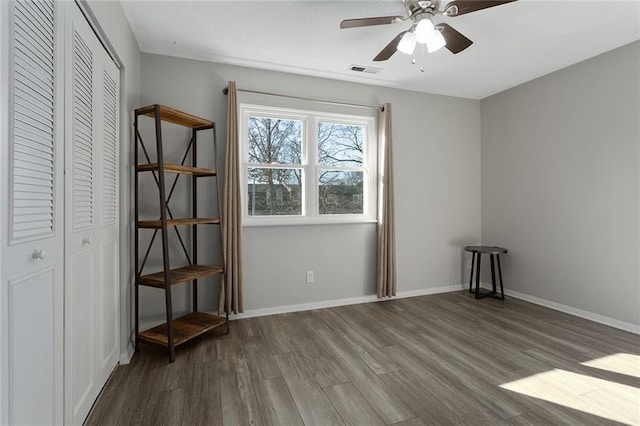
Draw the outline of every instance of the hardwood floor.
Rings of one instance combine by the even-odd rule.
[[[130,365],[117,367],[87,420],[88,425],[396,425],[442,425],[446,424],[495,425],[581,424],[640,424],[640,337],[622,331],[511,298],[504,301],[489,299],[475,300],[466,292],[450,293],[232,321],[230,335],[211,334],[178,348],[176,362],[169,365],[165,351],[143,344]]]

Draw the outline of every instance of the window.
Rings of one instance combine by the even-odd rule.
[[[377,172],[376,167],[376,150],[375,117],[350,114],[323,112],[289,108],[260,106],[240,103],[240,139],[242,147],[243,169],[243,208],[245,225],[330,223],[375,221],[375,205]]]

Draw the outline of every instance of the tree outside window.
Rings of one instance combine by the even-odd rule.
[[[363,168],[364,130],[363,126],[322,122],[318,124],[318,205],[320,214],[363,214]]]
[[[293,120],[263,117],[250,117],[248,121],[248,160],[250,165],[248,169],[248,213],[253,216],[268,215],[302,215],[302,168],[290,166],[301,165],[302,141],[302,122],[298,120]]]
[[[262,223],[277,224],[283,220],[304,223],[331,221],[358,221],[375,219],[375,189],[376,183],[374,117],[368,117],[317,113],[305,111],[241,105],[242,117],[243,148],[245,161],[244,178],[246,199],[244,205],[246,220],[250,223]]]

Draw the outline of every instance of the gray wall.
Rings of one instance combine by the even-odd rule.
[[[120,282],[121,308],[120,324],[121,336],[121,353],[126,361],[126,351],[131,351],[132,331],[132,285],[134,273],[131,267],[131,254],[128,247],[132,247],[132,229],[130,225],[133,216],[131,199],[133,144],[132,119],[131,111],[140,105],[141,88],[140,81],[141,59],[140,51],[121,6],[120,2],[106,1],[88,1],[88,12],[93,15],[93,22],[97,24],[99,32],[108,41],[111,52],[115,54],[121,66],[121,90],[122,104],[121,119],[120,170],[121,211],[120,220],[122,230],[120,234],[122,253],[120,258],[121,278]]]
[[[228,80],[237,80],[239,87],[316,98],[375,105],[392,101],[395,151],[398,261],[398,291],[418,291],[458,285],[467,278],[462,246],[479,242],[482,229],[483,242],[507,246],[511,253],[503,259],[507,289],[639,325],[640,240],[639,49],[638,42],[483,100],[483,102],[145,54],[141,55],[118,2],[90,1],[88,5],[124,66],[123,95],[124,100],[122,182],[123,193],[131,189],[132,110],[139,106],[158,102],[213,119],[218,124],[219,155],[223,154],[227,98],[220,93]],[[375,294],[375,226],[371,224],[257,227],[245,228],[245,310],[253,310]],[[122,257],[122,326],[123,354],[131,335],[131,268],[127,252]],[[163,315],[162,292],[146,288],[142,292],[142,318],[155,320]],[[143,181],[143,208],[157,205],[152,183]],[[182,150],[185,134],[171,127],[173,154]],[[185,289],[175,289],[178,310],[187,310]],[[200,249],[215,251],[217,234],[211,233]],[[130,223],[132,204],[124,204],[121,221]],[[202,309],[214,309],[215,290],[204,294],[209,300]],[[176,213],[189,202],[189,197],[178,193]],[[305,285],[305,270],[315,270],[315,284]],[[130,244],[131,228],[122,233],[123,244]],[[479,212],[482,200],[482,228]]]
[[[482,238],[484,243],[509,247],[510,253],[504,258],[505,282],[508,288],[527,295],[597,314],[630,324],[640,325],[640,42],[626,46],[482,100]]]
[[[462,284],[465,274],[462,246],[480,241],[480,102],[392,89],[146,54],[142,54],[142,104],[160,103],[212,119],[217,123],[219,141],[224,142],[226,114],[226,98],[221,92],[229,80],[237,81],[238,87],[319,99],[375,105],[390,101],[393,105],[393,126],[396,184],[398,291],[424,290]],[[375,224],[370,224],[251,227],[244,229],[245,311],[369,295],[375,294]],[[153,288],[142,291],[142,316],[152,318],[163,314],[162,293]],[[174,293],[180,309],[186,309],[187,291],[175,288]],[[150,190],[142,201],[148,209],[158,201]],[[169,128],[174,135],[176,153],[186,135]],[[315,284],[305,284],[305,270],[315,270]],[[215,293],[209,293],[206,308],[214,308]],[[216,236],[212,235],[203,248],[213,250]]]

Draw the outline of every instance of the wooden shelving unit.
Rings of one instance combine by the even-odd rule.
[[[202,176],[215,176],[217,173],[215,169],[208,169],[196,167],[192,167],[168,163],[164,163],[164,173],[172,173],[189,175]],[[138,165],[137,171],[159,171],[159,163],[149,163],[147,164]]]
[[[199,312],[193,312],[172,321],[173,337],[172,342],[174,347],[186,342],[211,330],[226,324],[226,319],[221,317]],[[138,338],[143,341],[153,344],[168,346],[168,330],[167,323],[165,323],[139,333]]]
[[[198,263],[198,225],[220,225],[220,217],[198,218],[198,183],[202,177],[210,177],[214,182],[212,186],[220,206],[216,159],[217,146],[215,124],[211,121],[161,105],[155,104],[136,109],[134,123],[136,139],[135,160],[135,265],[136,274],[135,287],[136,349],[139,342],[143,342],[163,346],[168,349],[170,363],[175,360],[175,347],[216,328],[226,326],[229,332],[228,315],[221,316],[198,311],[198,279],[217,275],[222,281],[224,268],[218,265],[206,265]],[[150,329],[139,331],[139,286],[146,286],[164,290],[165,300],[166,322]],[[191,139],[180,164],[165,162],[163,153],[162,126],[163,121],[186,127],[191,129]],[[152,173],[158,189],[160,218],[140,220],[139,177],[143,173]],[[169,206],[169,202],[175,188],[176,181],[183,175],[191,177],[192,218],[174,218]],[[192,312],[178,318],[173,319],[172,286],[183,283],[192,283]],[[198,134],[203,131],[213,131],[213,168],[205,168],[197,166],[197,144]],[[140,117],[149,117],[154,119],[156,158],[154,163],[150,157],[141,135],[139,121]],[[185,256],[186,266],[171,267],[169,244],[169,232],[173,228]],[[143,274],[149,255],[159,233],[162,246],[162,270]],[[142,259],[140,255],[140,231],[146,229],[154,230],[153,235]],[[191,249],[187,249],[183,232],[191,232]],[[165,174],[174,174],[174,180],[168,192]],[[144,156],[147,163],[139,163],[140,151]],[[191,160],[191,165],[184,164],[189,156]]]
[[[163,105],[154,104],[139,108],[135,111],[137,115],[144,115],[155,119],[157,116],[160,120],[194,129],[211,128],[215,125],[212,121],[189,114]]]
[[[178,284],[189,281],[207,277],[213,275],[217,275],[223,273],[223,268],[219,266],[193,265],[177,268],[169,270],[169,281],[170,285]],[[162,288],[166,288],[164,271],[155,273],[140,276],[136,281],[140,285]]]
[[[179,218],[177,219],[169,219],[165,222],[167,227],[172,227],[184,225],[211,224],[220,224],[219,218]],[[146,220],[142,221],[138,221],[138,228],[149,228],[162,229],[163,225],[161,220]]]

